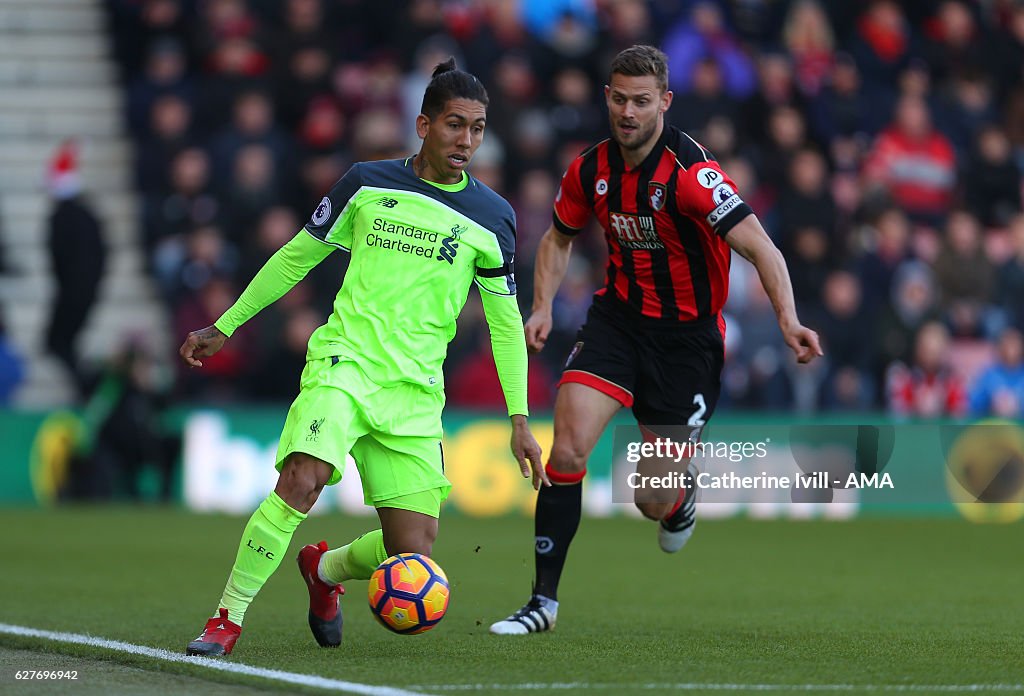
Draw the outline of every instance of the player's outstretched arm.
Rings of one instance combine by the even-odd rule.
[[[534,295],[531,315],[525,325],[526,343],[530,352],[539,352],[544,346],[552,328],[552,304],[559,287],[566,273],[572,247],[573,237],[562,233],[551,225],[540,241],[535,264]]]
[[[228,337],[214,325],[201,329],[190,332],[179,350],[179,354],[190,367],[202,367],[203,363],[198,358],[212,356],[222,348]]]
[[[309,271],[329,255],[335,248],[314,238],[302,230],[295,237],[279,249],[257,273],[238,299],[213,325],[190,333],[179,350],[179,354],[190,367],[202,367],[202,362],[196,357],[208,357],[220,350],[226,340],[243,324],[282,296],[305,276]]]
[[[775,310],[778,322],[786,343],[794,352],[799,363],[806,363],[823,354],[816,332],[800,324],[796,311],[792,287],[784,257],[771,240],[755,216],[751,214],[733,227],[726,236],[727,243],[735,250],[754,265],[758,272],[762,284]]]

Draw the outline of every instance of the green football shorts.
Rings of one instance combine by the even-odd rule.
[[[347,454],[351,454],[357,465],[367,505],[409,509],[438,517],[441,502],[447,498],[451,485],[444,474],[443,466],[441,413],[444,405],[443,391],[429,392],[412,383],[382,388],[367,378],[356,362],[349,359],[324,358],[307,362],[301,376],[299,395],[290,407],[277,450],[276,468],[280,471],[287,456],[294,452],[306,453],[331,464],[335,469],[327,485],[334,485],[341,479]],[[437,490],[436,496],[412,495]]]

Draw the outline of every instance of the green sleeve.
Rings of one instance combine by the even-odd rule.
[[[499,295],[488,292],[480,292],[486,319],[489,325],[492,350],[499,378],[505,398],[509,415],[528,415],[527,384],[528,360],[522,318],[515,295]]]
[[[258,272],[238,299],[215,323],[216,328],[229,337],[243,324],[282,296],[302,279],[313,268],[326,258],[336,248],[313,237],[305,231],[300,231],[295,237],[279,249]]]

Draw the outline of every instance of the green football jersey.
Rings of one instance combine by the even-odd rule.
[[[481,292],[509,296],[516,293],[513,271],[516,220],[511,206],[500,196],[467,173],[459,184],[445,185],[428,182],[415,175],[410,159],[360,163],[352,167],[316,208],[304,230],[317,239],[351,252],[351,259],[329,319],[310,337],[307,359],[339,356],[355,358],[373,381],[383,386],[403,382],[415,382],[430,390],[443,388],[442,366],[447,347],[456,330],[456,320],[475,281]]]

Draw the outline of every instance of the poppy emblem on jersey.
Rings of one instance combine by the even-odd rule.
[[[697,171],[697,180],[700,185],[707,189],[713,189],[723,181],[723,175],[717,170],[712,168],[706,167]]]
[[[666,185],[658,182],[649,182],[648,194],[649,200],[651,206],[654,211],[661,211],[665,204],[667,197],[667,190]]]
[[[577,356],[583,348],[584,343],[585,342],[581,341],[576,342],[569,355],[565,363],[565,367],[567,368]]]
[[[325,196],[319,204],[312,215],[311,222],[314,226],[320,226],[327,222],[331,214],[331,203],[329,197]]]
[[[596,195],[606,195],[608,188],[608,183],[606,179],[602,178],[597,180],[595,187]]]

